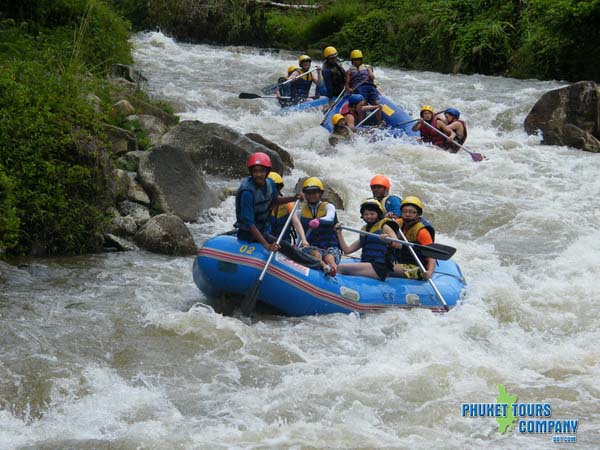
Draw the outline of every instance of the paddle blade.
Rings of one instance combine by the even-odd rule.
[[[426,246],[420,246],[418,247],[423,256],[440,260],[447,260],[451,258],[456,252],[456,248],[450,246],[439,244],[434,243]]]
[[[242,302],[241,307],[241,311],[244,316],[250,316],[253,312],[255,308],[258,296],[259,291],[262,283],[262,279],[259,279],[252,288],[247,292],[245,297]]]
[[[261,96],[256,94],[242,92],[242,93],[239,94],[239,98],[242,99],[254,99],[261,98]]]
[[[479,153],[471,152],[469,152],[469,153],[471,157],[474,162],[480,162],[487,158],[483,155]]]

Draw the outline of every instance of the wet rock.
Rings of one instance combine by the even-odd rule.
[[[120,100],[112,106],[112,112],[114,116],[120,115],[125,116],[129,116],[135,114],[135,109],[129,101],[125,100]]]
[[[144,206],[137,203],[126,200],[125,201],[118,203],[117,207],[121,215],[131,217],[135,222],[138,227],[143,225],[149,220],[151,216],[149,210]]]
[[[138,226],[135,220],[130,214],[126,216],[119,216],[112,219],[111,220],[108,226],[108,233],[119,236],[126,237],[133,236],[137,232]],[[149,213],[146,221],[150,219]]]
[[[549,145],[565,145],[592,152],[600,152],[600,89],[597,84],[592,81],[582,81],[568,86],[547,92],[538,100],[526,118],[524,125],[528,134],[534,134],[540,129],[544,137],[541,143]]]
[[[279,173],[286,173],[288,167],[277,152],[268,148],[230,128],[219,124],[211,123],[204,123],[197,121],[183,121],[172,129],[161,138],[161,143],[180,147],[189,153],[196,167],[205,173],[233,178],[240,178],[247,175],[246,161],[249,156],[256,152],[263,152],[269,155],[272,161],[273,169]]]
[[[246,133],[245,136],[254,141],[278,153],[284,165],[290,168],[294,168],[294,164],[292,156],[285,150],[277,144],[271,141],[256,133]],[[291,170],[287,170],[284,174],[289,174]]]
[[[167,145],[163,145],[153,148],[141,155],[138,170],[138,179],[148,194],[153,206],[163,212],[173,213],[185,221],[195,221],[202,210],[217,205],[217,195],[210,190],[201,174],[195,167],[189,154],[183,149]]]
[[[197,249],[196,245],[190,232],[181,219],[173,214],[161,214],[155,216],[142,227],[135,235],[135,242],[141,247],[152,252],[157,253],[171,255],[192,255],[196,253]]]
[[[114,175],[114,197],[118,200],[124,200],[127,196],[128,191],[130,183],[130,179],[126,171],[119,169],[115,169],[113,173]]]
[[[114,79],[123,79],[134,84],[137,90],[142,89],[145,84],[148,80],[138,71],[132,67],[128,65],[120,64],[113,64],[110,68],[110,77]]]
[[[131,180],[128,186],[127,198],[132,201],[143,204],[143,205],[150,206],[151,202],[149,197],[141,185],[136,180]]]
[[[138,249],[138,247],[132,243],[127,240],[107,232],[104,236],[104,242],[103,249],[106,251],[133,251]]]
[[[322,199],[330,202],[334,204],[337,209],[345,210],[344,204],[342,199],[338,192],[325,181],[321,178],[318,178],[323,182],[325,189]],[[297,182],[294,188],[294,193],[301,193],[303,184],[305,180],[310,177],[301,177]]]
[[[168,126],[162,120],[155,116],[147,114],[142,114],[138,115],[133,115],[128,117],[127,120],[137,120],[142,128],[147,132],[150,142],[152,146],[158,145],[162,136],[167,132]]]
[[[117,155],[138,150],[138,145],[136,136],[129,131],[112,125],[104,124],[105,130],[111,144],[111,153]]]

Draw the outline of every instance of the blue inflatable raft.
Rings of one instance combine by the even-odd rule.
[[[283,251],[277,252],[264,277],[257,299],[287,315],[296,316],[336,313],[365,312],[391,308],[409,309],[414,308],[425,308],[435,312],[444,312],[445,308],[428,282],[401,278],[389,277],[384,282],[366,277],[343,275],[328,277],[320,270],[312,269],[301,264],[288,249],[285,256]],[[235,297],[241,298],[255,285],[269,255],[262,245],[238,240],[235,236],[219,235],[206,241],[196,256],[193,266],[193,280],[198,287],[208,298]],[[433,280],[449,308],[456,306],[460,299],[466,283],[458,265],[451,260],[438,261]],[[350,258],[342,262],[357,261]]]
[[[380,104],[382,104],[382,117],[387,126],[387,130],[392,136],[397,137],[405,136],[414,137],[420,137],[419,133],[412,130],[414,122],[406,123],[415,120],[405,110],[395,104],[385,96],[380,96]],[[331,110],[327,113],[326,118],[322,125],[325,128],[330,132],[333,130],[332,117],[340,111],[348,102],[348,96],[340,102]]]
[[[328,105],[328,97],[322,96],[317,99],[308,100],[294,105],[283,107],[275,114],[281,115],[299,111],[305,111],[318,108],[321,108]]]

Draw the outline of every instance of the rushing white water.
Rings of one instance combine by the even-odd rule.
[[[583,449],[600,446],[600,349],[600,293],[595,283],[600,271],[599,188],[600,156],[564,147],[541,146],[539,137],[526,135],[521,123],[537,98],[562,83],[406,71],[375,67],[384,93],[415,114],[421,104],[458,108],[469,125],[468,149],[485,154],[490,160],[474,164],[466,153],[452,154],[390,140],[340,145],[334,152],[326,144],[327,132],[319,126],[321,112],[274,115],[278,108],[273,100],[238,100],[239,92],[253,92],[276,79],[295,58],[290,54],[260,54],[257,49],[182,45],[156,32],[136,37],[136,65],[148,77],[150,90],[179,104],[183,118],[222,123],[244,132],[257,132],[285,147],[295,158],[295,170],[286,178],[288,190],[303,174],[323,177],[343,195],[347,208],[341,215],[347,224],[359,225],[358,204],[370,194],[368,184],[373,173],[387,173],[398,195],[418,195],[425,203],[427,217],[436,225],[438,242],[458,247],[455,257],[469,282],[465,303],[448,314],[435,315],[425,311],[391,311],[367,315],[337,315],[301,318],[265,317],[253,324],[217,314],[197,304],[204,299],[191,280],[191,258],[171,258],[138,252],[28,261],[29,280],[0,293],[0,449],[9,448],[462,448],[551,448],[553,434],[500,433],[494,417],[461,417],[462,402],[495,403],[500,383],[522,403],[551,403],[553,419],[579,419],[577,442]],[[231,228],[234,205],[230,198],[191,226],[197,241]]]

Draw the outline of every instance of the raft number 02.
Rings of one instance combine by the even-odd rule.
[[[242,245],[239,250],[240,253],[244,253],[250,255],[253,253],[256,248],[255,246]]]

